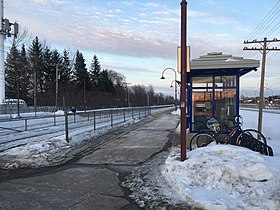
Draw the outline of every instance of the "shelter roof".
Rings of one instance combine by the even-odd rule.
[[[201,75],[199,74],[207,75],[211,74],[220,75],[228,75],[235,74],[239,72],[240,77],[241,76],[253,70],[255,70],[255,72],[260,65],[260,64],[259,60],[251,59],[245,59],[242,57],[233,56],[228,54],[224,54],[221,52],[214,52],[210,53],[206,54],[208,55],[203,55],[198,58],[194,59],[191,60],[191,75]]]

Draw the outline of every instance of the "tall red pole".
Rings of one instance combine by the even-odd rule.
[[[181,161],[187,160],[186,159],[186,105],[186,68],[187,63],[186,59],[187,47],[186,48],[187,36],[186,24],[187,8],[187,4],[186,0],[182,0],[181,5],[181,91],[180,98],[181,118],[181,132],[180,136],[181,144]]]

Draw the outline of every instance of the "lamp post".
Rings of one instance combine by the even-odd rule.
[[[164,74],[165,71],[168,70],[172,70],[175,74],[175,82],[176,80],[175,85],[175,104],[174,102],[175,106],[175,112],[177,109],[177,75],[176,71],[172,68],[167,68],[163,70],[162,75],[160,79],[165,79]]]

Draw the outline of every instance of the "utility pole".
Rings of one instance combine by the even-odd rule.
[[[51,62],[50,66],[54,66],[55,68],[55,70],[56,74],[55,72],[56,77],[55,82],[55,106],[57,112],[58,109],[58,95],[59,83],[58,85],[60,77],[59,70],[59,66],[63,66],[62,64],[52,63]]]
[[[258,131],[261,132],[262,132],[262,122],[264,103],[264,88],[265,72],[266,58],[266,54],[270,51],[280,51],[277,47],[269,48],[268,47],[269,44],[275,42],[280,42],[280,40],[276,38],[275,38],[272,40],[267,40],[267,38],[264,38],[264,40],[260,41],[255,40],[251,41],[244,41],[244,44],[253,44],[257,43],[261,45],[261,47],[251,47],[253,48],[244,47],[243,50],[258,51],[260,51],[262,54],[262,58],[261,77],[260,89],[259,102],[259,107],[258,126]]]
[[[4,20],[4,0],[0,0],[0,104],[4,102],[5,98],[5,78],[4,59],[4,42],[6,35],[9,37],[12,35],[16,38],[18,33],[18,23],[9,23],[11,22],[7,19],[5,18]],[[11,25],[15,26],[14,27],[13,33],[11,33]]]
[[[56,66],[56,82],[55,97],[55,105],[57,111],[58,109],[58,84],[59,76],[59,72],[58,63]]]
[[[33,87],[34,85],[33,90],[34,104],[34,108],[35,116],[36,118],[37,112],[37,71],[35,68],[33,78]]]

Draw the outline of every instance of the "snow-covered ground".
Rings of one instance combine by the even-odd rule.
[[[264,112],[263,131],[268,140],[268,144],[274,149],[274,157],[265,156],[245,148],[229,145],[211,145],[203,148],[199,148],[188,152],[186,161],[180,162],[180,152],[179,148],[173,148],[163,167],[162,173],[172,189],[179,193],[180,198],[191,205],[205,209],[211,209],[215,210],[220,209],[244,209],[273,210],[280,209],[280,139],[279,134],[280,118],[280,114]],[[258,112],[246,110],[240,110],[243,117],[243,128],[257,128]]]
[[[74,124],[69,125],[69,143],[65,139],[64,112],[60,110],[55,113],[57,124],[60,124],[53,127],[53,118],[43,118],[46,116],[53,116],[54,113],[37,112],[37,117],[43,117],[41,118],[28,120],[28,128],[32,126],[32,131],[30,130],[18,133],[13,132],[0,138],[0,152],[0,165],[1,169],[16,170],[20,168],[37,168],[58,165],[64,163],[72,158],[75,154],[85,149],[87,143],[93,139],[95,139],[111,131],[137,122],[143,119],[143,112],[141,112],[141,119],[138,119],[138,113],[134,118],[127,116],[125,123],[122,115],[118,116],[114,116],[114,127],[111,126],[111,118],[105,119],[96,119],[97,123],[95,131],[92,122],[83,120],[83,116],[76,115],[76,119],[78,127]],[[24,128],[22,121],[12,121],[12,123],[0,122],[0,126],[7,128],[12,125],[22,124],[22,131]],[[150,112],[155,113],[170,109],[170,105],[166,107],[154,107]],[[16,114],[12,115],[0,115],[0,119],[18,118]],[[21,113],[21,117],[31,118],[35,113]],[[69,116],[69,121],[73,121],[73,115]]]
[[[213,145],[187,152],[187,161],[180,162],[180,151],[178,147],[172,148],[170,154],[166,160],[162,168],[161,174],[168,183],[169,187],[163,186],[165,192],[170,191],[171,199],[178,196],[182,200],[192,206],[204,209],[236,209],[275,210],[280,209],[280,140],[279,135],[280,117],[280,113],[268,113],[264,112],[263,131],[268,140],[268,144],[274,149],[274,157],[265,156],[245,148],[228,145]],[[39,139],[23,146],[7,150],[0,154],[0,159],[11,159],[3,168],[15,169],[19,167],[37,167],[48,166],[55,163],[54,159],[61,159],[66,158],[65,153],[71,150],[73,146],[78,144],[95,135],[97,136],[109,131],[107,127],[97,132],[87,131],[82,131],[72,136],[70,143],[66,142],[64,136],[47,139]],[[257,128],[257,122],[258,112],[249,110],[240,110],[243,117],[243,128]],[[175,191],[179,195],[174,195]]]

